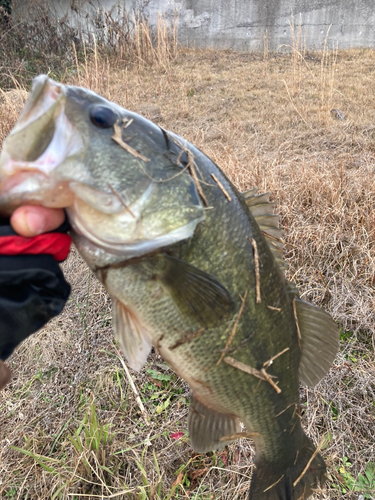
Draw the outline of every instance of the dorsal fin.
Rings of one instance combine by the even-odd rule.
[[[300,341],[301,345],[301,357],[299,369],[299,377],[302,384],[313,387],[326,375],[332,364],[339,348],[339,329],[337,325],[329,314],[321,308],[295,297],[294,300],[295,312],[297,317],[298,327],[301,337]]]
[[[323,378],[330,368],[338,350],[339,342],[339,330],[337,325],[329,314],[322,309],[299,298],[298,290],[294,283],[287,282],[288,290],[292,298],[298,332],[300,336],[301,356],[299,371],[299,378],[302,383],[309,386],[314,386]],[[281,270],[285,270],[286,266],[282,256],[283,247],[282,232],[278,226],[278,216],[273,214],[274,204],[269,202],[269,193],[257,194],[257,189],[252,189],[242,194],[248,207],[263,233]]]
[[[283,258],[283,231],[279,227],[279,216],[273,213],[275,204],[269,201],[270,193],[257,194],[257,188],[255,188],[242,193],[244,200],[260,228],[268,243],[277,263],[282,271],[286,270],[287,266]]]

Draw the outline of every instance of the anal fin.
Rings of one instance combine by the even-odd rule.
[[[151,338],[148,332],[140,323],[137,318],[125,305],[113,297],[113,325],[115,336],[131,368],[138,371],[143,367],[151,350],[152,344]]]
[[[194,450],[199,453],[204,453],[215,450],[220,450],[235,440],[229,436],[240,433],[240,428],[238,418],[233,415],[220,413],[211,409],[193,397],[190,406],[188,420],[188,426],[191,443]],[[224,436],[228,436],[229,440],[223,440]]]

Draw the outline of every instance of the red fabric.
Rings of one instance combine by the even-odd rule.
[[[31,238],[27,238],[19,236],[6,236],[0,237],[0,254],[5,255],[34,254],[50,254],[58,261],[64,260],[67,256],[69,252],[71,243],[71,237],[64,233],[46,233]]]

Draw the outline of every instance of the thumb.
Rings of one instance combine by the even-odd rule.
[[[4,388],[6,384],[10,381],[11,377],[11,372],[7,365],[2,361],[0,359],[0,390]]]
[[[52,231],[60,226],[64,222],[65,216],[64,211],[61,209],[49,208],[41,206],[24,206],[17,209],[11,216],[11,225],[18,234],[25,237],[31,237],[45,232]]]

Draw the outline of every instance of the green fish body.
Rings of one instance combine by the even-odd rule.
[[[132,368],[141,369],[153,345],[179,376],[188,382],[193,393],[188,420],[190,439],[195,452],[205,452],[221,448],[239,437],[241,421],[256,444],[256,468],[251,482],[250,500],[306,500],[326,474],[324,461],[302,429],[299,412],[299,382],[314,386],[328,370],[338,349],[338,329],[330,316],[321,309],[301,300],[295,287],[285,279],[283,272],[281,233],[267,195],[259,195],[254,191],[240,194],[215,164],[194,146],[177,136],[87,90],[60,85],[45,77],[38,77],[24,112],[5,143],[0,159],[1,186],[0,209],[8,213],[21,204],[34,203],[66,208],[73,230],[73,238],[78,250],[112,297],[114,331],[122,349]]]

